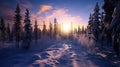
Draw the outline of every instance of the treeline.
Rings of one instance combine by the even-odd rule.
[[[56,18],[54,19],[54,23],[53,25],[50,21],[48,28],[49,26],[49,29],[46,29],[47,25],[46,27],[45,21],[43,21],[43,26],[42,26],[43,28],[41,29],[37,26],[39,26],[37,20],[38,19],[35,19],[35,23],[34,26],[32,26],[30,18],[30,13],[28,9],[27,8],[25,14],[24,19],[25,17],[23,24],[22,21],[21,10],[18,4],[15,11],[14,22],[15,23],[11,26],[8,22],[7,24],[1,16],[0,23],[0,43],[4,43],[0,45],[4,46],[3,44],[6,42],[14,42],[17,48],[20,48],[20,45],[22,45],[22,48],[28,49],[29,48],[32,41],[34,40],[36,44],[39,38],[40,39],[42,37],[46,36],[52,39],[56,39],[58,36],[64,39],[64,38],[68,38],[69,39],[73,38],[73,34],[81,34],[85,33],[85,29],[83,25],[82,30],[79,25],[77,28],[73,28],[72,23],[71,24],[71,28],[70,32],[66,35],[64,35],[64,33],[62,31],[62,26],[59,24],[58,23]]]
[[[104,4],[102,8],[102,12],[100,12],[100,9],[98,3],[96,3],[96,6],[95,6],[93,14],[90,14],[89,20],[87,28],[89,36],[91,34],[95,35],[94,36],[95,41],[96,41],[101,43],[101,47],[103,47],[107,45],[108,46],[113,47],[114,50],[117,56],[120,56],[120,0],[104,0]],[[102,44],[103,42],[107,42],[107,44],[103,45]],[[108,45],[109,44],[111,45]]]

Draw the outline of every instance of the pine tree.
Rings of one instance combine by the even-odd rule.
[[[57,19],[55,17],[54,22],[54,37],[56,38],[58,32],[58,28]]]
[[[11,40],[11,35],[10,26],[8,22],[6,30],[7,38],[8,42],[12,41]]]
[[[37,44],[38,36],[38,29],[37,20],[35,20],[34,31],[34,35],[35,41]]]
[[[78,27],[78,32],[79,36],[81,32],[81,29],[79,25]]]
[[[0,20],[0,39],[3,43],[5,40],[5,35],[6,37],[5,32],[6,28],[5,27],[4,19],[2,17]]]
[[[43,21],[43,27],[42,34],[45,35],[47,34],[47,29],[46,28],[45,21]]]
[[[82,28],[82,34],[84,34],[85,29],[83,25]]]
[[[92,32],[93,22],[92,24],[93,19],[91,13],[90,14],[90,15],[87,28],[88,30],[88,31],[89,36]]]
[[[104,2],[103,9],[105,14],[103,22],[104,26],[104,29],[102,31],[101,38],[107,38],[105,39],[109,42],[112,42],[112,30],[108,29],[110,30],[107,30],[112,20],[112,15],[116,4],[116,0],[104,0]],[[107,36],[104,36],[105,35]]]
[[[53,27],[52,29],[52,23],[50,21],[49,27],[49,31],[50,39],[52,36]]]
[[[100,21],[101,23],[100,19],[100,15],[99,10],[100,10],[98,4],[97,2],[96,5],[94,9],[93,18],[93,22],[92,20],[93,26],[92,28],[93,34],[94,35],[96,40],[98,39],[99,34],[100,30],[99,25],[100,27]]]
[[[24,30],[23,43],[24,48],[26,48],[26,49],[30,47],[30,44],[32,40],[32,29],[30,21],[31,23],[30,18],[29,14],[30,14],[28,9],[26,9],[26,13],[24,23]]]
[[[41,36],[42,33],[40,28],[38,28],[38,35],[39,35],[38,37],[40,40]]]
[[[117,56],[118,55],[119,56],[120,55],[120,51],[119,47],[120,41],[119,43],[120,39],[119,41],[120,37],[119,39],[120,35],[118,34],[120,34],[119,30],[120,32],[120,11],[119,13],[120,9],[120,1],[118,0],[116,4],[117,4],[114,10],[113,14],[113,18],[108,28],[108,30],[112,30],[112,35],[113,39],[112,37],[113,47],[115,51]]]
[[[72,39],[73,37],[73,25],[71,21],[70,31],[69,35],[69,39]]]
[[[15,13],[16,13],[15,16],[15,21],[13,31],[14,31],[14,35],[16,43],[16,47],[20,48],[19,47],[19,43],[21,39],[20,36],[21,38],[21,18],[20,11],[21,11],[19,7],[19,5],[17,5]]]

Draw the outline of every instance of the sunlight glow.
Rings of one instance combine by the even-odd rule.
[[[69,33],[71,30],[71,25],[69,24],[63,24],[62,29],[64,33]]]

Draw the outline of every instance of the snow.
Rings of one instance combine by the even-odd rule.
[[[74,39],[62,39],[56,40],[45,37],[43,37],[40,39],[39,39],[37,44],[34,43],[34,41],[32,42],[31,47],[29,50],[25,50],[16,48],[14,47],[14,43],[7,43],[7,47],[1,48],[0,51],[0,67],[116,67],[119,65],[114,65],[114,63],[119,63],[120,61],[118,61],[110,62],[110,61],[106,59],[106,55],[101,53],[94,53],[95,42],[93,40],[89,40],[89,39],[84,36],[86,35],[81,35],[79,36],[75,35]]]

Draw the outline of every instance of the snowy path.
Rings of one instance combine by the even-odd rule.
[[[10,50],[6,50],[6,53],[3,53],[5,55],[0,55],[2,56],[0,61],[0,67],[113,67],[113,65],[108,61],[103,58],[97,56],[91,55],[88,54],[86,50],[83,46],[79,44],[74,41],[70,41],[66,40],[67,41],[62,41],[50,44],[51,46],[42,52],[39,51],[39,49],[37,49],[33,51],[32,50],[28,51],[15,51],[16,49],[11,50],[10,48]],[[0,53],[1,54],[2,54],[2,52]],[[11,51],[13,52],[10,52]]]
[[[84,48],[85,47],[83,47],[80,45],[72,43],[66,42],[68,43],[62,43],[55,45],[52,47],[46,50],[46,51],[44,52],[49,54],[48,58],[44,59],[40,59],[35,61],[33,64],[35,64],[41,67],[113,67],[113,65],[109,63],[107,63],[109,62],[101,58],[99,58],[95,56],[91,56],[87,54]],[[37,54],[37,56],[40,56],[40,54]],[[41,56],[40,58],[42,58]]]

